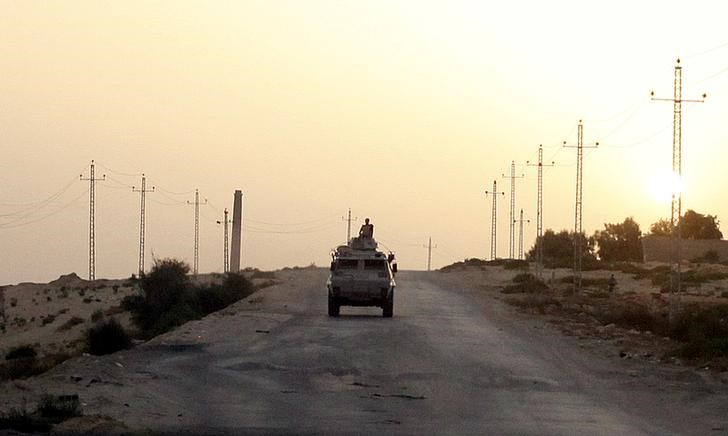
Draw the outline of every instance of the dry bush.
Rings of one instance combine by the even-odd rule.
[[[547,307],[552,306],[560,307],[561,303],[557,299],[550,295],[538,294],[528,294],[521,298],[515,297],[511,297],[504,299],[507,303],[520,308],[525,309],[535,310],[541,313],[545,313]]]
[[[548,286],[541,280],[532,274],[528,273],[519,273],[512,280],[513,284],[505,287],[501,292],[505,294],[524,293],[531,293],[540,292],[548,289]]]
[[[76,316],[74,316],[57,328],[57,331],[65,331],[69,330],[73,327],[80,324],[83,324],[85,320],[83,318]]]

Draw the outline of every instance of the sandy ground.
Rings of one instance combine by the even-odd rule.
[[[341,318],[328,318],[325,313],[325,269],[306,269],[276,273],[281,283],[262,290],[224,310],[170,332],[134,349],[103,357],[79,356],[40,376],[0,387],[0,404],[9,407],[35,401],[45,392],[80,395],[86,416],[63,424],[61,430],[116,432],[148,430],[192,434],[354,434],[369,433],[412,434],[728,434],[728,417],[724,414],[728,398],[728,381],[714,373],[642,359],[621,359],[617,342],[586,336],[565,336],[547,320],[519,312],[501,302],[499,290],[516,273],[496,268],[448,273],[400,273],[393,320],[383,320],[378,308],[343,308]]]
[[[41,355],[66,351],[71,352],[78,350],[85,331],[93,324],[91,317],[98,310],[106,316],[114,316],[125,325],[129,326],[129,315],[120,311],[121,299],[137,291],[129,280],[99,280],[92,282],[79,278],[76,274],[69,274],[47,284],[23,283],[16,285],[3,287],[7,323],[5,332],[0,332],[0,354],[4,355],[10,348],[21,345],[33,345]]]

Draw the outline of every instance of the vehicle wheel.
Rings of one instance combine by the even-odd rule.
[[[333,298],[329,296],[328,303],[328,315],[331,317],[338,317],[340,313],[340,306],[338,302]]]
[[[393,290],[390,296],[385,302],[383,309],[383,317],[387,318],[391,318],[393,315],[393,313],[394,291]]]

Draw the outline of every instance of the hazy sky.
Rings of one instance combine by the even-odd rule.
[[[708,93],[707,103],[684,105],[684,207],[728,219],[725,163],[728,159],[728,34],[724,31],[727,8],[720,2],[610,1],[492,2],[484,1],[0,1],[0,9],[0,199],[0,283],[51,280],[71,271],[88,276],[88,183],[77,180],[94,158],[107,181],[97,184],[97,277],[126,277],[137,270],[139,195],[130,191],[144,172],[158,189],[147,201],[147,267],[153,256],[193,260],[193,207],[188,205],[197,187],[209,203],[201,208],[200,271],[222,270],[222,208],[231,207],[234,189],[244,190],[243,265],[263,268],[328,263],[329,250],[344,241],[347,227],[342,218],[350,206],[356,218],[371,217],[378,238],[398,254],[401,268],[424,269],[427,237],[434,238],[433,266],[489,254],[491,201],[483,195],[495,179],[507,191],[509,182],[501,177],[514,159],[518,166],[517,204],[533,222],[525,228],[527,250],[535,238],[536,170],[523,165],[536,159],[538,144],[544,144],[546,159],[558,165],[545,172],[545,228],[573,228],[575,149],[560,149],[561,141],[576,142],[576,123],[583,118],[586,143],[600,141],[600,148],[586,153],[584,183],[584,228],[588,233],[633,215],[645,232],[651,222],[670,215],[668,189],[672,141],[672,104],[649,101],[649,91],[671,97],[674,61],[679,55],[684,65],[684,99]],[[508,255],[508,196],[499,210],[499,256]]]

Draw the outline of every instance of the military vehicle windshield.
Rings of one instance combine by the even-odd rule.
[[[355,270],[357,269],[358,261],[357,259],[340,259],[338,263],[337,269],[348,269]]]
[[[382,259],[366,259],[364,265],[364,269],[367,270],[386,270],[386,261]]]

